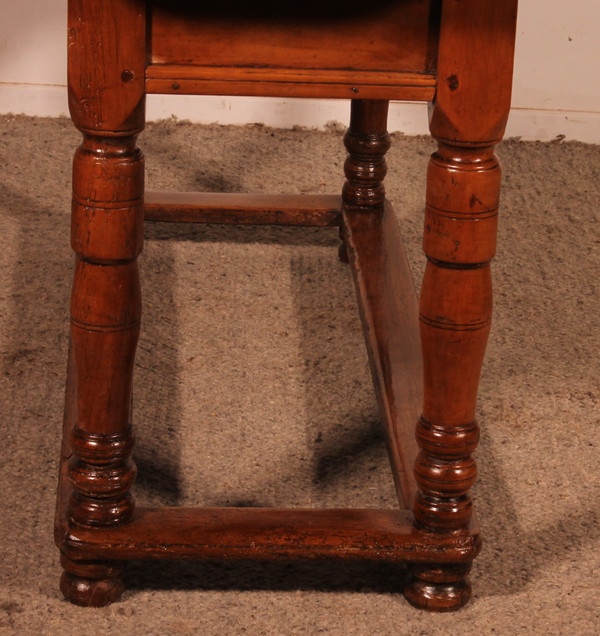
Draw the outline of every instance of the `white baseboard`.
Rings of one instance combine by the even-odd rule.
[[[201,98],[190,96],[150,95],[147,102],[147,117],[149,121],[173,117],[201,123],[237,124],[260,123],[275,127],[287,127],[298,126],[323,128],[330,122],[338,122],[344,127],[349,118],[349,102],[345,100],[319,100],[206,96]],[[562,138],[600,144],[600,112],[566,111],[512,108],[506,135],[531,140],[549,141],[557,138]],[[54,85],[16,84],[0,83],[0,113],[8,113],[55,117],[68,115],[66,87]],[[390,107],[389,129],[411,135],[428,133],[426,105],[421,103],[405,103],[393,102]]]
[[[206,123],[235,124],[262,123],[270,126],[287,128],[295,126],[323,128],[331,122],[340,123],[344,128],[349,120],[350,108],[350,100],[322,100],[233,97],[220,97],[208,96],[200,98],[191,96],[151,95],[147,98],[147,115],[149,120],[163,119],[175,114],[179,118]],[[427,108],[425,103],[393,103],[390,108],[389,125],[390,131],[401,131],[407,134],[427,134]]]
[[[66,87],[57,85],[20,84],[9,83],[0,83],[0,113],[22,114],[45,117],[59,117],[68,115],[68,104]]]
[[[506,132],[506,137],[520,137],[525,140],[534,140],[549,141],[557,139],[575,140],[595,144],[600,144],[600,112],[591,112],[556,110],[546,110],[522,108],[512,108]]]

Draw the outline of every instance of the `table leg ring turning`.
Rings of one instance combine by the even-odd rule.
[[[435,612],[461,609],[472,595],[468,574],[482,544],[469,492],[478,474],[472,455],[479,441],[476,407],[478,385],[492,318],[491,264],[495,251],[501,171],[494,149],[503,136],[510,106],[517,0],[391,0],[374,7],[345,2],[343,11],[310,16],[310,5],[273,6],[268,16],[249,8],[235,20],[218,6],[209,12],[175,0],[69,0],[69,101],[71,116],[83,139],[74,156],[71,240],[76,259],[71,301],[71,340],[55,533],[63,570],[59,588],[67,600],[83,606],[102,606],[117,600],[125,590],[121,576],[126,561],[153,559],[369,560],[408,565],[410,577],[403,594],[412,606]],[[142,251],[144,222],[263,224],[340,228],[339,259],[348,263],[355,289],[400,508],[387,510],[361,509],[197,508],[136,506],[131,491],[136,475],[131,399],[136,348],[141,327],[141,289],[137,260]],[[280,195],[145,191],[144,158],[136,143],[145,126],[145,95],[153,93],[349,99],[350,125],[343,141],[347,152],[342,193],[330,195]],[[392,141],[386,126],[390,100],[430,101],[430,130],[438,145],[428,164],[423,247],[427,261],[419,300],[416,296],[396,214],[385,193],[386,153]]]

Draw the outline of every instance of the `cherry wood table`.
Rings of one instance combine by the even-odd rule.
[[[61,591],[74,604],[101,606],[117,599],[124,589],[120,574],[125,560],[177,558],[364,559],[406,563],[412,576],[403,593],[414,606],[437,611],[458,610],[472,594],[467,576],[481,543],[469,492],[477,476],[472,454],[480,437],[475,417],[477,387],[491,321],[492,297],[490,262],[494,255],[501,173],[493,148],[503,136],[510,100],[517,0],[373,0],[369,1],[309,0],[286,7],[273,0],[222,0],[213,7],[198,1],[70,0],[68,36],[69,101],[73,121],[84,137],[73,159],[72,247],[77,255],[71,305],[71,345],[55,538],[62,555]],[[140,326],[141,294],[136,260],[142,250],[143,221],[340,226],[341,256],[352,272],[400,505],[397,510],[135,507],[130,491],[135,477],[131,401],[134,358]],[[277,196],[144,191],[144,159],[135,142],[143,127],[146,93],[332,98],[352,99],[350,124],[346,137],[345,185],[340,196]],[[389,99],[430,101],[430,129],[439,146],[429,162],[424,231],[425,271],[420,300],[416,300],[394,211],[384,197],[385,154],[390,144],[386,123]]]

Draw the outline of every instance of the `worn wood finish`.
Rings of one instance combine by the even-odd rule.
[[[422,404],[422,372],[418,330],[416,297],[397,222],[391,205],[386,202],[384,180],[387,170],[385,155],[392,142],[387,131],[388,100],[354,100],[351,105],[350,125],[344,139],[348,154],[344,167],[346,179],[342,192],[344,207],[341,235],[345,249],[341,257],[350,262],[360,310],[375,389],[386,432],[389,453],[399,501],[409,509],[413,506],[416,489],[412,469],[417,453],[413,432]]]
[[[145,4],[111,0],[102,3],[70,0],[68,54],[69,100],[72,119],[84,136],[74,158],[71,244],[77,256],[71,301],[71,335],[76,392],[75,422],[70,432],[70,453],[67,475],[73,486],[68,509],[68,522],[88,526],[118,525],[131,520],[134,508],[130,488],[135,476],[135,467],[131,459],[133,444],[130,409],[134,355],[139,331],[141,307],[139,278],[136,261],[142,247],[144,167],[141,153],[136,146],[136,138],[144,125]],[[64,574],[60,587],[70,600],[82,604],[104,603],[116,599],[122,587],[114,564],[85,564],[63,559]],[[120,41],[119,47],[108,45]]]
[[[124,587],[121,577],[122,565],[112,559],[106,561],[80,560],[75,561],[66,556],[68,530],[71,526],[69,518],[69,504],[74,487],[69,481],[69,460],[72,455],[70,436],[77,418],[77,377],[73,349],[70,345],[68,362],[66,396],[65,403],[59,481],[54,530],[55,541],[61,550],[61,563],[63,570],[60,582],[60,588],[66,598],[79,605],[90,606],[102,606],[117,600],[122,594]]]
[[[463,532],[469,525],[472,514],[472,502],[468,493],[476,478],[476,465],[471,455],[478,443],[479,431],[475,416],[478,382],[491,324],[492,296],[490,261],[494,257],[501,174],[494,147],[503,134],[509,110],[517,2],[510,0],[499,3],[476,0],[443,3],[438,68],[438,90],[430,124],[432,134],[440,143],[429,164],[424,239],[424,249],[428,260],[421,290],[420,319],[424,372],[424,407],[417,428],[417,438],[421,451],[415,463],[415,475],[419,489],[414,509],[416,526],[435,532]],[[407,599],[417,607],[450,610],[463,606],[470,596],[470,586],[466,577],[469,567],[413,567],[414,581],[406,590]]]
[[[481,549],[480,529],[473,519],[468,534],[432,534],[415,528],[411,510],[337,509],[200,508],[153,508],[137,507],[129,524],[93,528],[70,523],[68,505],[73,486],[68,477],[68,463],[71,453],[69,432],[75,427],[77,398],[74,356],[70,355],[69,362],[63,445],[54,537],[62,552],[61,562],[65,570],[61,582],[61,588],[66,597],[77,604],[101,606],[115,600],[123,590],[120,574],[125,560],[150,558],[217,559],[353,559],[421,564],[433,561],[452,564],[470,562]]]
[[[292,560],[301,559],[356,559],[419,563],[433,560],[453,563],[473,560],[480,547],[478,530],[456,538],[450,535],[431,535],[414,530],[411,513],[405,510],[339,509],[200,508],[137,508],[133,519],[128,525],[101,529],[75,528],[66,536],[65,545],[70,556],[99,559],[123,559],[171,558]]]
[[[351,101],[351,110],[350,125],[344,137],[344,144],[348,152],[344,167],[346,179],[342,191],[344,209],[365,208],[363,211],[373,212],[377,209],[381,210],[385,200],[385,189],[383,183],[387,170],[385,155],[390,146],[390,137],[387,131],[387,119],[389,103],[387,100],[357,100]]]
[[[339,195],[278,195],[219,193],[167,192],[147,191],[145,195],[145,221],[197,223],[245,224],[266,224],[323,227],[339,227],[342,203]]]
[[[458,610],[471,596],[467,575],[481,543],[469,493],[477,475],[472,453],[479,439],[475,413],[478,380],[490,326],[492,299],[490,262],[494,254],[500,179],[494,146],[502,136],[509,107],[517,0],[375,0],[371,3],[308,0],[299,4],[229,0],[208,8],[190,0],[69,0],[69,100],[72,119],[84,138],[73,163],[72,247],[77,255],[71,305],[71,342],[55,537],[62,554],[61,591],[73,603],[98,606],[117,600],[123,589],[120,573],[125,560],[136,558],[353,558],[408,562],[412,575],[404,595],[416,607],[437,611]],[[343,243],[339,256],[350,262],[401,510],[136,509],[129,491],[135,474],[131,409],[132,372],[141,316],[141,294],[137,265],[144,219],[158,221],[339,226]],[[346,180],[341,196],[282,196],[144,192],[144,163],[136,141],[144,126],[144,104],[146,92],[352,97],[351,122],[344,141],[348,154],[344,169]],[[414,294],[395,214],[385,199],[388,100],[397,98],[433,100],[430,131],[439,144],[428,167],[424,246],[427,262],[419,305]]]
[[[416,485],[412,472],[418,450],[413,431],[421,410],[423,397],[421,353],[418,326],[417,299],[408,264],[404,254],[398,221],[390,204],[386,204],[383,210],[368,214],[349,210],[344,213],[342,229],[356,288],[375,390],[386,431],[389,454],[399,500],[408,509],[412,509],[416,492]]]
[[[217,95],[285,97],[319,98],[325,94],[333,98],[390,99],[412,101],[430,101],[435,93],[435,80],[430,74],[386,71],[369,72],[338,70],[332,71],[325,69],[316,71],[300,69],[289,70],[233,67],[221,68],[202,66],[168,65],[156,65],[148,67],[146,85],[147,93],[198,95]]]
[[[210,94],[315,97],[321,96],[349,98],[427,100],[433,97],[436,82],[432,72],[435,55],[436,40],[429,37],[430,23],[435,19],[430,0],[378,0],[367,7],[361,2],[309,2],[290,4],[256,2],[252,6],[232,0],[207,9],[194,3],[185,3],[183,10],[173,10],[172,3],[153,2],[151,26],[152,52],[147,74],[147,92],[194,94]]]
[[[235,0],[228,0],[206,7],[194,0],[180,0],[174,3],[161,0],[150,0],[151,21],[150,34],[152,45],[149,65],[210,65],[214,67],[243,67],[320,70],[383,70],[403,72],[433,72],[436,40],[429,37],[432,3],[428,0],[373,0],[368,6],[355,0],[330,0],[326,3],[316,0],[290,4],[261,0],[251,3]]]

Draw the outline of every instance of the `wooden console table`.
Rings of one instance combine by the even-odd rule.
[[[72,119],[84,137],[73,162],[72,246],[77,256],[71,306],[71,349],[55,538],[62,554],[61,590],[71,602],[99,607],[117,599],[124,588],[120,576],[124,560],[153,558],[368,559],[407,563],[412,576],[404,592],[410,604],[440,612],[462,607],[471,596],[467,575],[481,543],[468,492],[477,475],[472,455],[479,437],[475,414],[477,386],[491,321],[492,294],[489,263],[494,257],[501,170],[493,149],[502,137],[509,110],[517,0],[373,0],[369,2],[309,0],[286,7],[272,0],[222,0],[212,8],[197,0],[69,0],[69,96]],[[220,508],[136,508],[130,492],[135,476],[131,411],[132,373],[140,325],[141,295],[136,259],[142,250],[143,221],[340,226],[341,258],[350,262],[400,505],[396,510]],[[333,98],[352,99],[350,126],[346,135],[345,183],[341,196],[264,196],[191,193],[144,192],[144,163],[135,141],[143,128],[146,93]],[[414,293],[394,213],[384,194],[385,155],[390,143],[386,122],[389,99],[431,101],[430,131],[439,144],[429,163],[424,232],[426,267],[419,304]]]

